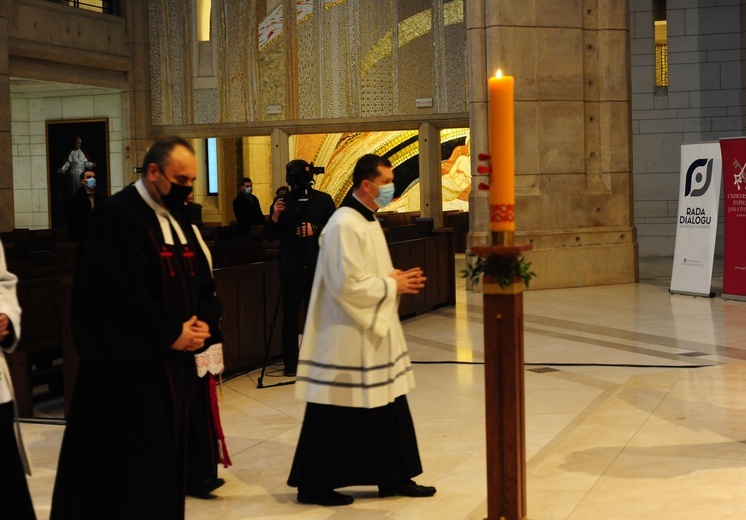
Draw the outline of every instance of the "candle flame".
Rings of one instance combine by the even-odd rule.
[[[503,75],[501,69],[497,69],[495,77],[499,79],[502,78]]]

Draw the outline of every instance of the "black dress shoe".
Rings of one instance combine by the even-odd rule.
[[[209,482],[208,486],[210,491],[217,489],[225,484],[225,480],[221,478],[213,478],[208,481]]]
[[[283,375],[287,377],[295,377],[297,373],[297,369],[295,368],[285,368],[283,371]]]
[[[383,485],[379,486],[379,497],[401,496],[412,497],[428,497],[433,496],[436,492],[436,488],[432,486],[424,486],[416,484],[413,480],[409,480],[403,483],[395,485]]]
[[[196,498],[203,499],[214,499],[218,496],[211,493],[213,491],[225,484],[225,480],[221,478],[208,478],[198,484],[187,485],[186,495]]]
[[[339,506],[352,504],[355,499],[351,496],[342,494],[332,490],[325,490],[321,491],[317,490],[311,491],[299,489],[297,496],[298,502],[304,504],[313,504],[325,506]]]

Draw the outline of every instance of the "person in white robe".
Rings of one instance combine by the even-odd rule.
[[[394,268],[380,223],[375,219],[374,210],[387,205],[393,195],[393,171],[389,160],[370,153],[358,161],[353,172],[353,189],[329,221],[320,236],[320,248],[309,308],[300,351],[295,396],[307,401],[305,417],[288,483],[298,489],[298,502],[330,506],[351,504],[354,498],[333,489],[355,485],[378,485],[380,497],[400,495],[414,497],[433,496],[435,487],[418,485],[411,479],[422,471],[414,428],[406,397],[414,382],[408,351],[398,314],[399,293],[417,294],[424,286],[426,278],[418,266],[404,271]]]
[[[19,424],[13,418],[17,416],[15,408],[12,382],[4,354],[12,352],[16,347],[20,338],[21,328],[21,312],[16,293],[17,277],[8,271],[3,246],[0,242],[0,509],[11,518],[23,520],[32,520],[36,518],[25,474],[30,475],[30,468],[22,442]]]
[[[69,171],[69,176],[68,189],[66,189],[66,196],[73,195],[80,187],[80,174],[95,167],[96,163],[92,162],[81,148],[82,139],[76,135],[73,149],[70,153],[64,165],[57,170],[59,174],[64,174]]]

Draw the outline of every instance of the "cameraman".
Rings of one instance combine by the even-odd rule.
[[[290,189],[289,193],[276,197],[269,211],[270,217],[265,228],[265,238],[270,241],[280,239],[279,257],[283,316],[282,339],[285,376],[295,376],[298,362],[298,320],[302,302],[306,311],[309,300],[319,247],[318,235],[336,209],[333,199],[329,194],[313,189],[313,174],[324,172],[303,160],[292,160],[286,166],[286,181]]]

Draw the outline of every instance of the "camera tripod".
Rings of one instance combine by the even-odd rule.
[[[297,320],[302,308],[305,316],[308,312],[309,294],[310,289],[309,285],[306,246],[304,240],[311,235],[315,235],[315,231],[308,235],[306,231],[306,224],[313,226],[303,219],[306,199],[295,198],[298,202],[298,214],[294,221],[293,229],[297,230],[295,235],[300,241],[300,278],[301,282],[299,286],[300,290],[298,310],[292,318]],[[260,376],[258,380],[257,388],[263,388],[293,384],[295,381],[284,381],[270,385],[264,385],[264,380],[267,363],[277,322],[280,306],[283,300],[283,292],[288,294],[292,285],[288,283],[288,276],[293,278],[298,274],[294,272],[284,272],[280,269],[280,287],[271,322],[270,329],[265,347],[265,353]],[[283,354],[285,354],[285,333],[283,329]],[[295,240],[295,238],[281,237],[281,240]],[[283,315],[283,321],[291,318]],[[288,200],[287,194],[283,199]],[[299,295],[293,294],[293,298]]]
[[[269,356],[269,352],[272,344],[272,340],[276,326],[277,317],[282,300],[282,290],[280,289],[277,295],[277,301],[275,306],[265,349],[264,360],[263,358],[261,373],[258,379],[257,388],[264,388],[278,386],[283,386],[292,384],[296,381],[285,381],[269,385],[264,385],[263,382],[266,370],[267,362]]]

